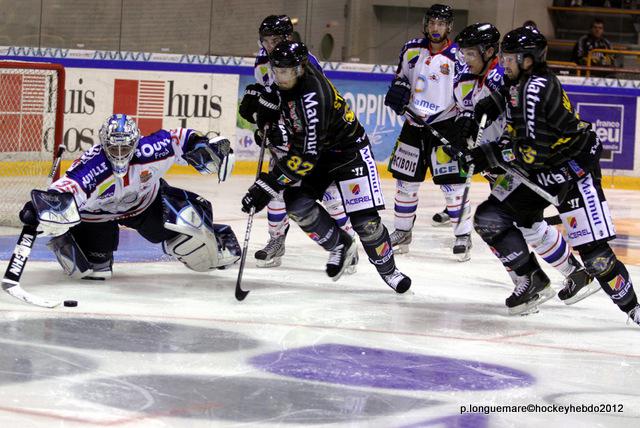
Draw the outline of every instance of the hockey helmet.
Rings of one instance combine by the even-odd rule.
[[[293,34],[293,25],[291,19],[286,15],[269,15],[264,19],[260,25],[259,30],[259,34],[261,39],[267,36],[287,36]]]
[[[125,114],[114,114],[108,118],[101,128],[99,133],[101,144],[106,156],[110,162],[112,166],[114,174],[119,177],[124,177],[128,170],[129,163],[133,157],[140,137],[140,133],[136,123],[131,117]]]
[[[529,26],[517,28],[509,32],[504,36],[500,46],[502,53],[513,53],[518,54],[517,59],[518,64],[521,64],[525,56],[531,56],[535,64],[540,64],[545,62],[547,53],[547,40],[537,28]]]
[[[276,46],[269,56],[270,62],[274,75],[276,83],[281,89],[291,89],[296,83],[298,77],[302,76],[304,68],[308,60],[308,51],[306,46],[302,42],[284,41]]]

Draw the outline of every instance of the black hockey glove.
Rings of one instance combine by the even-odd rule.
[[[395,78],[391,84],[385,97],[384,104],[392,109],[397,115],[402,115],[410,100],[411,94],[411,83],[405,78]]]
[[[25,225],[33,226],[37,226],[39,223],[37,214],[34,206],[31,200],[25,203],[25,204],[19,213],[19,218],[21,222]]]
[[[265,142],[266,144],[266,140],[263,135],[263,131],[260,129],[256,129],[254,132],[254,140],[257,146],[262,146]]]
[[[490,95],[477,102],[474,109],[474,117],[480,119],[486,113],[488,122],[493,122],[505,111],[506,105],[505,107],[506,100],[501,92],[496,91],[491,93]]]
[[[242,212],[249,213],[252,207],[255,208],[256,213],[265,208],[272,198],[276,197],[281,189],[276,180],[268,174],[264,172],[261,172],[258,178],[252,186],[248,190],[242,200]]]
[[[256,124],[256,116],[258,109],[260,96],[264,88],[263,86],[257,83],[248,85],[245,89],[245,93],[239,107],[239,112],[240,116],[252,124]]]
[[[268,144],[270,146],[276,147],[285,148],[289,146],[289,134],[287,130],[283,125],[279,124],[273,124],[269,129],[267,134]]]
[[[279,93],[274,84],[269,88],[265,88],[260,97],[257,113],[257,124],[259,129],[263,129],[268,124],[277,123],[280,117],[280,98]]]

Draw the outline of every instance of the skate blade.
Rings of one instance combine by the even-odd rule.
[[[349,248],[345,256],[345,262],[342,269],[338,272],[336,276],[332,277],[332,281],[336,282],[345,272],[348,269],[353,266],[353,259],[355,256],[357,250],[357,246],[354,240],[353,243]]]
[[[256,266],[260,268],[270,268],[277,267],[281,265],[281,257],[275,257],[272,259],[268,260],[264,260],[256,259]]]
[[[571,305],[576,303],[582,300],[599,291],[601,288],[600,284],[594,281],[589,284],[578,291],[576,295],[563,301],[563,303],[567,305]]]
[[[556,293],[549,285],[538,294],[538,298],[529,302],[508,309],[509,315],[526,315],[538,312],[538,306],[545,302],[554,297]]]
[[[409,244],[398,244],[400,245],[393,246],[393,248],[394,254],[398,255],[401,254],[405,254],[409,253]]]

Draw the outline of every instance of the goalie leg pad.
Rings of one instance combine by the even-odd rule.
[[[212,220],[212,210],[210,202],[191,192],[167,186],[162,190],[162,201],[164,206],[165,218],[164,228],[179,234],[163,242],[163,250],[167,254],[175,257],[192,270],[202,272],[232,264],[240,258],[240,248],[234,233],[228,225],[213,225]]]
[[[79,247],[71,233],[67,232],[62,235],[52,238],[47,244],[54,254],[66,274],[72,278],[79,279],[89,276],[94,273],[91,264],[80,247]]]

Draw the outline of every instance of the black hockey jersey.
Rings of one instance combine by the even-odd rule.
[[[580,119],[557,77],[549,70],[523,78],[517,83],[502,90],[507,95],[507,131],[512,137],[514,153],[516,157],[523,165],[533,169],[545,169],[560,166],[571,160],[576,160],[582,168],[589,169],[598,161],[600,145],[593,132],[589,123]]]
[[[286,175],[277,179],[282,184],[289,184],[288,180],[297,181],[303,178],[316,164],[321,154],[340,156],[340,153],[357,151],[368,144],[365,131],[352,110],[330,81],[319,70],[307,64],[304,74],[297,85],[290,91],[280,90],[281,102],[281,118],[288,132],[290,149],[288,153],[277,162],[279,173]]]

